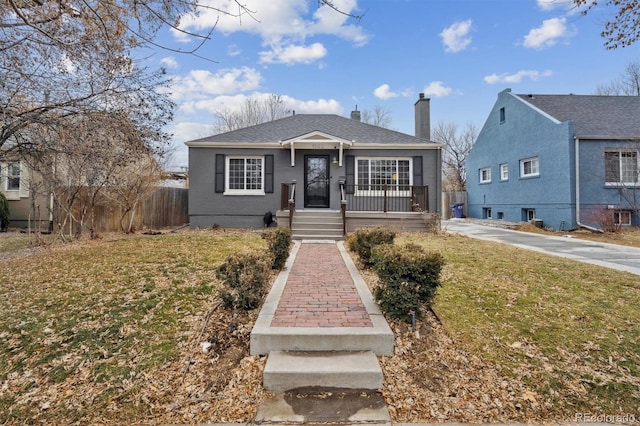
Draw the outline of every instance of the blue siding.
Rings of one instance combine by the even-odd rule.
[[[493,219],[517,222],[526,220],[526,210],[534,210],[536,218],[543,220],[545,226],[567,229],[575,227],[575,180],[573,126],[571,122],[560,123],[505,90],[498,95],[498,99],[488,117],[467,159],[468,216],[476,218],[485,218],[489,208]],[[534,157],[539,159],[539,175],[535,177],[520,177],[520,160]],[[490,166],[492,179],[490,183],[480,183],[480,169]],[[504,163],[508,164],[508,180],[500,180],[500,165]],[[504,121],[501,121],[501,109],[504,109]]]

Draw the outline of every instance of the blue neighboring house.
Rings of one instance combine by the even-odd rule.
[[[509,88],[501,92],[468,156],[466,165],[468,198],[467,213],[469,217],[519,222],[536,220],[551,228],[566,230],[582,227],[601,229],[604,223],[613,222],[622,225],[640,225],[638,210],[640,203],[639,163],[640,137],[640,96],[550,95],[513,94]]]

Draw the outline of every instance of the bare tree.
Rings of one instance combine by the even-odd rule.
[[[385,128],[390,128],[392,120],[391,112],[383,106],[378,105],[374,106],[372,110],[362,110],[362,122],[374,125]]]
[[[281,96],[273,94],[269,94],[264,96],[258,95],[254,95],[247,97],[242,105],[238,109],[224,108],[215,114],[214,130],[216,134],[235,130],[267,122],[283,118],[291,114],[291,110],[286,107],[284,99]]]
[[[443,161],[443,189],[446,191],[466,191],[466,159],[478,134],[476,126],[472,123],[467,123],[463,129],[459,130],[457,124],[450,122],[439,121],[433,132],[432,140],[444,144]]]
[[[132,214],[137,206],[149,193],[160,177],[159,167],[151,152],[139,137],[137,129],[127,116],[110,113],[96,113],[66,118],[65,125],[50,126],[37,129],[41,138],[38,144],[33,146],[28,155],[31,169],[39,174],[41,181],[48,185],[41,190],[53,197],[57,209],[62,211],[57,216],[57,226],[61,236],[65,236],[68,229],[70,237],[80,236],[87,229],[93,239],[97,234],[96,213],[99,208],[119,208],[122,213],[120,220],[122,231],[131,232],[134,220],[125,223],[125,219]]]
[[[596,90],[596,95],[638,96],[640,96],[640,61],[634,61],[629,63],[628,63],[623,74],[617,79],[607,84],[599,85]]]
[[[584,8],[581,13],[584,15],[588,14],[591,10],[597,7],[610,7],[616,10],[615,15],[609,18],[605,24],[601,35],[605,40],[605,47],[608,49],[615,49],[619,47],[628,47],[640,39],[640,3],[636,0],[571,0],[576,7]]]

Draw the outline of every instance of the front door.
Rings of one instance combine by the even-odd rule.
[[[329,208],[329,155],[309,155],[305,157],[305,177],[304,208]]]

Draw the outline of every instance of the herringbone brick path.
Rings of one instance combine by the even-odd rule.
[[[372,327],[372,323],[356,289],[353,281],[336,244],[312,243],[302,243],[299,249],[288,276],[283,293],[271,324],[272,327]]]

